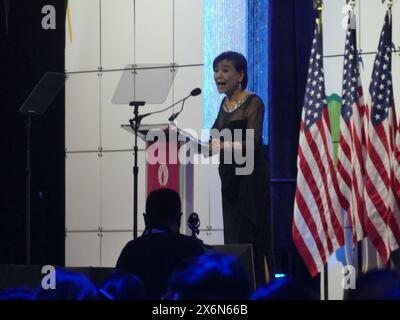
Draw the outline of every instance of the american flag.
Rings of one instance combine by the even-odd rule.
[[[330,255],[338,248],[344,244],[344,238],[342,225],[341,210],[338,198],[338,187],[333,160],[333,148],[325,90],[321,34],[319,33],[317,24],[313,41],[309,66],[307,83],[302,114],[299,143],[297,165],[298,170],[294,209],[294,217],[292,227],[293,240],[299,252],[306,264],[312,276],[317,275],[323,268]]]
[[[371,82],[369,90],[371,108],[367,112],[368,127],[366,168],[365,199],[367,217],[366,222],[367,233],[378,252],[384,264],[388,262],[391,252],[399,247],[400,234],[399,223],[399,210],[397,193],[399,184],[395,174],[398,170],[398,164],[396,156],[399,152],[395,142],[395,135],[397,131],[397,127],[393,94],[391,53],[392,40],[391,29],[391,15],[389,10],[386,15],[379,42],[378,52],[375,59]]]
[[[356,34],[355,26],[356,24],[354,12],[350,16],[346,34],[343,76],[342,103],[340,122],[340,138],[337,163],[339,191],[339,198],[341,206],[347,213],[349,223],[352,229],[352,241],[353,245],[366,236],[364,225],[364,194],[365,163],[366,141],[364,123],[364,119],[365,107],[357,57]]]

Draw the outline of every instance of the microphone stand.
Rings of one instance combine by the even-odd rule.
[[[31,126],[32,122],[31,118],[31,114],[27,113],[25,121],[26,127],[26,187],[26,223],[25,227],[26,231],[25,256],[25,264],[30,266],[31,258],[31,230],[30,226],[31,222],[31,176],[32,172],[31,167]]]
[[[175,113],[174,113],[170,116],[168,120],[170,121],[174,121],[179,115],[183,110],[184,104],[186,100],[187,99],[183,100],[181,108],[179,112]]]
[[[173,107],[181,102],[183,102],[188,99],[191,95],[191,94],[182,99],[165,108],[164,109],[149,113],[139,116],[140,121],[141,120],[146,117],[154,114],[161,113]]]
[[[140,125],[141,121],[144,116],[139,116],[139,107],[145,105],[145,101],[132,101],[129,105],[134,107],[134,118],[129,119],[130,125],[134,132],[134,165],[133,169],[134,181],[134,193],[133,197],[134,201],[133,214],[133,235],[134,239],[137,239],[138,223],[138,175],[139,171],[138,164],[138,132]]]
[[[145,101],[132,101],[128,104],[134,107],[134,118],[129,120],[130,126],[134,132],[134,165],[133,169],[134,181],[134,192],[133,199],[134,197],[133,218],[133,233],[134,239],[137,239],[137,233],[138,229],[137,225],[138,219],[138,175],[139,171],[138,164],[138,143],[137,145],[138,132],[142,119],[150,115],[151,115],[163,112],[171,108],[181,102],[183,102],[182,107],[180,112],[171,116],[175,116],[174,120],[183,109],[183,107],[185,100],[192,96],[197,95],[201,93],[201,89],[194,89],[189,95],[184,98],[161,110],[155,112],[139,115],[139,107],[145,105]]]
[[[129,120],[130,126],[134,132],[134,163],[133,172],[134,180],[133,187],[134,191],[133,198],[133,238],[137,240],[138,226],[138,177],[139,173],[138,160],[138,132],[142,119],[150,115],[162,112],[171,108],[182,101],[184,101],[192,95],[190,95],[180,100],[167,108],[155,112],[139,115],[139,107],[145,105],[145,101],[132,101],[128,104],[134,107],[134,117]]]
[[[138,118],[140,121],[144,118],[150,115],[161,113],[173,107],[181,102],[183,102],[181,109],[176,115],[175,113],[169,118],[175,117],[172,119],[174,119],[181,113],[183,109],[184,103],[188,98],[192,96],[196,96],[200,94],[201,92],[202,91],[198,88],[197,88],[193,90],[192,91],[190,94],[176,102],[169,106],[163,109],[154,112],[143,114],[145,115],[138,116]],[[168,120],[171,121],[173,120]]]
[[[31,194],[32,186],[32,179],[31,140],[32,116],[36,115],[39,116],[43,114],[55,98],[64,85],[65,79],[65,73],[50,72],[46,72],[41,78],[19,109],[18,112],[25,115],[26,143],[26,150],[25,154],[26,158],[26,184],[25,188],[26,192],[25,199],[26,203],[25,218],[25,230],[26,234],[25,245],[25,262],[27,266],[31,263],[31,220],[32,198]],[[9,0],[4,3],[9,5]]]

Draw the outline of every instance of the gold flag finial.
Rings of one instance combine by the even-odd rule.
[[[393,0],[382,0],[382,3],[385,3],[386,1],[389,10],[391,10],[394,2]]]
[[[323,0],[313,0],[314,4],[314,9],[321,12],[322,10],[323,4]]]
[[[318,11],[318,16],[316,20],[317,26],[318,24],[319,33],[322,34],[322,16],[323,4],[323,0],[313,0],[314,2],[314,9]]]
[[[68,0],[67,7],[67,12],[68,26],[70,38],[70,42],[72,43],[72,27],[71,20],[70,11],[69,2]]]
[[[349,4],[352,8],[353,10],[355,8],[356,4],[356,0],[346,0],[347,4]]]

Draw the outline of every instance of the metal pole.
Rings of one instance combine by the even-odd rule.
[[[26,243],[25,262],[28,266],[31,261],[31,246],[30,242],[31,234],[31,230],[30,226],[31,222],[31,168],[30,159],[31,155],[30,146],[30,142],[31,120],[31,116],[32,115],[28,114],[26,120],[26,138],[27,142],[26,151],[26,227]]]
[[[137,218],[138,212],[138,175],[139,171],[138,164],[138,149],[137,138],[139,126],[138,120],[138,105],[135,105],[134,110],[135,119],[136,119],[134,126],[135,126],[135,134],[134,155],[134,167],[133,171],[134,177],[134,198],[133,227],[134,239],[138,238],[137,237],[137,224],[138,216]]]
[[[134,202],[133,209],[133,238],[137,240],[138,226],[138,175],[139,171],[138,162],[138,132],[140,124],[142,117],[139,116],[139,107],[145,105],[145,102],[141,101],[132,101],[129,105],[134,107],[134,118],[129,120],[131,128],[133,129],[135,137],[134,138],[134,165],[133,170],[134,180],[133,189],[134,187],[133,194],[133,198]]]

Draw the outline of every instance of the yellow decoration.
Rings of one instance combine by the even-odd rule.
[[[67,14],[68,24],[70,39],[71,44],[72,42],[72,30],[71,19],[70,12],[69,1],[67,4]]]

